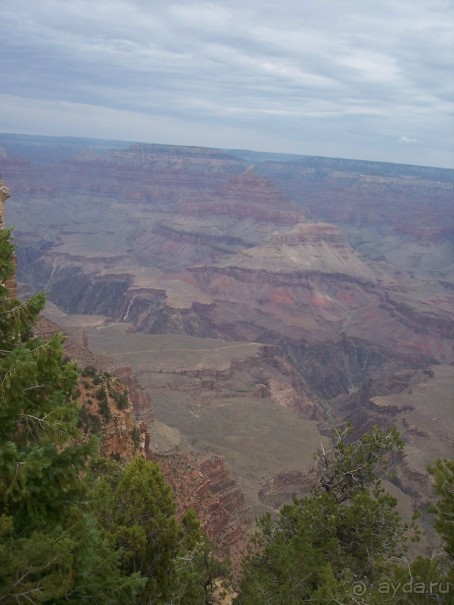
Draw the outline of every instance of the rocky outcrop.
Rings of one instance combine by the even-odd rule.
[[[10,198],[10,192],[8,188],[5,183],[1,180],[0,181],[0,229],[3,229],[5,225],[4,218],[4,205],[7,199]]]
[[[249,542],[247,531],[252,521],[250,511],[245,504],[244,497],[223,458],[219,456],[202,456],[186,453],[175,453],[167,456],[152,455],[151,459],[157,462],[174,491],[178,507],[177,514],[181,516],[186,511],[191,508],[196,511],[203,527],[216,546],[221,557],[229,557],[236,572],[244,555]]]
[[[153,418],[153,410],[148,393],[142,390],[130,368],[116,368],[115,363],[109,358],[93,354],[87,347],[86,335],[82,329],[77,336],[66,335],[64,349],[67,356],[78,364],[82,372],[78,385],[80,402],[85,411],[86,420],[96,431],[100,431],[102,436],[100,446],[102,455],[129,462],[137,454],[145,456],[149,449],[150,441],[149,424],[140,417],[145,407],[147,411],[147,418]],[[47,339],[62,331],[57,324],[41,316],[33,332],[42,339]],[[101,397],[102,392],[105,396]]]
[[[130,461],[138,455],[145,457],[149,447],[149,434],[145,424],[136,420],[133,412],[132,403],[128,396],[128,390],[118,379],[106,372],[100,375],[94,374],[87,368],[82,374],[78,384],[79,400],[82,410],[82,421],[89,433],[100,433],[100,455],[125,463]]]
[[[364,280],[373,281],[375,276],[373,272],[360,257],[346,242],[342,233],[338,227],[323,223],[312,224],[308,223],[298,223],[293,229],[274,233],[258,246],[240,252],[232,258],[227,259],[224,263],[234,268],[256,269],[260,270],[266,268],[267,272],[280,274],[305,272],[352,276]]]
[[[0,178],[0,230],[5,229],[5,221],[4,217],[5,213],[5,202],[9,199],[11,195],[9,189],[4,182]],[[4,285],[7,289],[9,298],[15,298],[16,296],[17,286],[16,277],[14,274],[13,278],[5,282]],[[13,256],[12,261],[15,266],[17,261],[15,256]]]
[[[154,412],[150,396],[140,385],[135,374],[134,374],[132,366],[121,366],[115,368],[113,372],[118,379],[127,387],[132,406],[135,413],[144,422],[148,425],[154,421]]]

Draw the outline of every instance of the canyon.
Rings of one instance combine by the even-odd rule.
[[[424,524],[431,486],[425,469],[437,456],[450,457],[454,440],[452,409],[454,386],[454,214],[452,210],[454,170],[335,159],[287,156],[241,151],[11,135],[0,135],[0,167],[13,196],[6,206],[6,224],[14,225],[21,291],[25,293],[45,288],[48,296],[47,316],[97,357],[106,358],[133,391],[134,410],[149,441],[150,452],[159,459],[181,501],[196,507],[225,550],[240,542],[238,535],[253,517],[307,491],[310,483],[313,451],[328,440],[332,426],[350,419],[357,434],[375,423],[397,425],[406,443],[405,455],[392,487],[403,509],[420,508]],[[195,488],[188,491],[183,481],[186,474]],[[229,512],[237,511],[235,524]]]

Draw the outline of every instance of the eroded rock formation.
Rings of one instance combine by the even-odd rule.
[[[4,229],[5,225],[4,218],[4,206],[7,199],[10,198],[10,192],[8,188],[5,183],[1,180],[0,181],[0,229]]]
[[[158,463],[170,485],[173,487],[178,505],[177,514],[181,515],[190,508],[195,510],[201,522],[202,526],[218,548],[218,554],[222,557],[229,557],[236,572],[244,556],[249,542],[247,534],[252,522],[251,513],[245,503],[244,496],[233,477],[223,458],[219,456],[203,456],[186,453],[175,453],[166,456],[152,455],[151,458]]]
[[[11,196],[9,189],[6,185],[4,181],[0,179],[0,230],[5,229],[5,203]],[[16,276],[15,275],[4,284],[8,291],[8,296],[11,298],[16,298],[17,286]],[[15,266],[17,261],[14,255],[12,261]]]

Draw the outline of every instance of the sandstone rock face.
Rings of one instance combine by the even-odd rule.
[[[0,181],[0,229],[3,229],[5,225],[4,224],[4,205],[6,201],[10,196],[10,192],[8,188],[5,183],[1,180]]]
[[[149,436],[146,425],[135,420],[131,400],[125,409],[119,409],[117,404],[118,396],[128,396],[128,390],[114,377],[103,374],[100,384],[87,377],[83,377],[79,382],[80,402],[85,412],[92,421],[97,421],[101,431],[100,450],[101,455],[124,463],[132,460],[137,456],[146,456],[148,450]],[[100,410],[100,404],[98,397],[101,388],[105,390],[108,412]]]
[[[246,532],[251,523],[251,516],[250,512],[245,504],[244,497],[225,462],[221,456],[200,456],[185,454],[174,454],[170,456],[152,456],[153,460],[158,463],[170,485],[173,487],[178,506],[177,514],[181,516],[188,509],[194,509],[201,522],[202,526],[218,549],[218,554],[222,557],[229,557],[233,565],[234,572],[239,572],[239,565],[245,554],[249,541]]]
[[[141,388],[131,366],[122,366],[114,369],[114,374],[128,389],[129,397],[132,403],[132,407],[135,413],[148,423],[152,422],[154,419],[152,403],[149,394]]]
[[[5,201],[11,197],[9,189],[4,182],[0,178],[0,230],[5,228],[5,222],[4,218],[5,210]],[[4,285],[8,290],[8,294],[10,298],[16,298],[17,285],[15,275],[11,280],[7,281]],[[14,255],[13,262],[16,265],[16,258]]]

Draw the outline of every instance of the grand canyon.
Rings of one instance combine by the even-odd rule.
[[[133,390],[134,411],[154,457],[161,464],[183,506],[195,506],[211,533],[227,551],[238,544],[255,516],[305,492],[310,482],[314,450],[329,439],[331,427],[350,420],[357,435],[374,424],[396,425],[407,444],[394,481],[387,486],[397,497],[404,516],[419,508],[424,530],[431,487],[426,468],[438,457],[450,457],[453,443],[454,344],[453,170],[350,160],[244,151],[0,134],[0,171],[12,194],[5,211],[7,225],[14,226],[20,290],[23,294],[45,289],[48,299],[46,317],[60,326],[89,362],[114,371]],[[433,538],[428,530],[420,548],[431,548]]]

